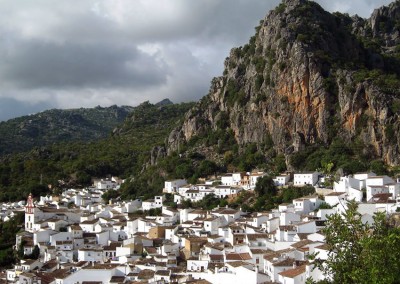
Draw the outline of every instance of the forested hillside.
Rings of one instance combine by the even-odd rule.
[[[127,106],[118,107],[114,105],[110,107],[102,107],[73,109],[64,110],[54,109],[45,111],[27,116],[23,116],[6,121],[0,122],[0,156],[5,154],[28,151],[34,147],[44,146],[62,142],[83,141],[92,141],[104,138],[108,136],[114,128],[122,123],[133,109],[133,107]]]
[[[63,186],[79,186],[90,185],[92,177],[104,177],[108,175],[114,175],[122,177],[133,177],[139,174],[150,161],[152,151],[155,146],[163,144],[168,134],[177,124],[184,114],[193,104],[191,103],[156,105],[145,102],[132,110],[131,114],[127,117],[125,122],[108,134],[108,137],[89,142],[80,141],[74,142],[67,142],[40,147],[36,147],[30,151],[4,156],[0,160],[0,201],[17,200],[31,192],[36,196],[45,193],[50,193],[49,186],[53,190],[58,190]]]

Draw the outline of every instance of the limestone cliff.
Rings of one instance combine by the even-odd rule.
[[[231,130],[239,147],[255,141],[259,145],[271,138],[276,151],[287,156],[315,143],[327,145],[338,137],[348,142],[361,141],[364,146],[360,151],[364,151],[372,157],[382,158],[389,165],[399,164],[400,104],[398,73],[400,74],[398,62],[400,47],[400,1],[374,11],[370,19],[363,19],[357,16],[351,17],[343,14],[326,12],[315,2],[304,0],[284,0],[279,6],[269,13],[256,29],[256,33],[245,46],[232,49],[225,63],[225,70],[223,76],[213,79],[209,93],[186,114],[184,122],[169,135],[167,147],[169,153],[188,143],[197,137],[208,135],[210,131]]]

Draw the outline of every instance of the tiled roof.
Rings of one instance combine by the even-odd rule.
[[[306,265],[301,265],[301,266],[291,269],[284,271],[279,273],[281,276],[289,278],[293,278],[301,274],[305,273],[306,269]]]
[[[138,277],[139,280],[147,280],[153,278],[155,273],[153,270],[147,269],[143,269],[145,270],[140,271]]]

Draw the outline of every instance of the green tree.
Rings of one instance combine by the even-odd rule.
[[[315,263],[320,270],[326,275],[332,275],[331,283],[396,283],[400,278],[400,251],[394,248],[400,247],[400,232],[398,228],[389,227],[385,213],[378,213],[374,215],[374,224],[362,223],[361,215],[357,210],[358,205],[354,202],[349,202],[347,211],[342,215],[338,214],[334,214],[329,217],[324,232],[326,236],[326,243],[329,248],[328,260],[322,261],[316,256]]]
[[[112,199],[116,198],[120,196],[120,194],[117,190],[111,189],[107,191],[102,195],[102,198],[106,204],[108,204],[110,200],[111,199]]]
[[[40,255],[40,250],[37,244],[34,248],[31,255],[30,256],[31,259],[38,259]]]
[[[255,192],[256,192],[258,196],[265,196],[271,198],[277,195],[277,188],[271,176],[265,176],[258,179],[255,188]]]

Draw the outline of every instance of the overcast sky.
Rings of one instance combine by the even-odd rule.
[[[254,32],[254,28],[270,9],[274,8],[281,0],[88,0],[82,1],[60,0],[0,0],[0,121],[52,108],[71,108],[118,105],[136,105],[147,100],[154,103],[168,97],[174,102],[198,100],[207,93],[212,77],[222,75],[224,59],[228,56],[230,48],[245,44]],[[368,17],[374,9],[391,2],[390,0],[317,0],[327,11],[338,11]]]

